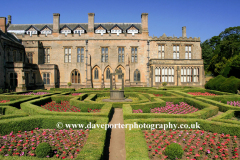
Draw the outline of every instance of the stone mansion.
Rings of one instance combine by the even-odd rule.
[[[203,86],[205,83],[203,62],[200,44],[200,38],[192,37],[187,38],[186,33],[186,27],[182,27],[182,37],[168,37],[164,34],[159,37],[150,37],[148,29],[148,13],[141,13],[141,23],[94,23],[95,13],[88,13],[88,23],[60,23],[60,14],[53,13],[53,24],[12,24],[10,15],[6,21],[6,17],[0,17],[0,88],[10,88],[17,91],[39,88],[67,88],[70,81],[71,83],[71,88],[110,88],[110,74],[116,71],[124,73],[123,77],[119,76],[114,76],[114,81],[117,86],[121,84],[121,78],[123,78],[125,87],[154,87],[159,86],[166,81],[168,86]]]

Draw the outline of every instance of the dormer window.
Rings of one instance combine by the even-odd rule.
[[[119,35],[121,32],[122,34],[122,29],[117,25],[116,25],[112,28],[111,29],[111,33]]]
[[[74,34],[79,34],[80,36],[83,32],[84,34],[84,30],[74,30]]]
[[[45,34],[47,37],[48,34],[52,34],[52,30],[49,26],[45,25],[40,31],[41,31],[41,34]]]
[[[80,35],[84,33],[85,33],[85,29],[80,25],[77,25],[73,30],[74,35],[75,34],[79,34]]]
[[[131,26],[127,29],[127,33],[131,33],[133,35],[140,32],[139,31],[133,24],[132,26]]]
[[[67,35],[67,34],[71,33],[71,29],[66,25],[62,27],[61,32],[63,35],[64,33],[66,37]]]
[[[46,34],[44,35],[52,34],[52,31],[50,30],[45,30],[41,31],[41,34]]]
[[[101,25],[99,25],[95,31],[95,33],[103,35],[105,32],[106,34],[106,29]]]
[[[30,35],[31,36],[34,34],[38,34],[38,29],[35,27],[31,25],[28,29],[25,30],[25,33]]]
[[[26,31],[25,33],[30,35],[31,37],[33,34],[37,34],[37,31]]]

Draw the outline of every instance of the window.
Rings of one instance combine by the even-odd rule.
[[[10,86],[12,86],[17,87],[18,83],[17,78],[18,77],[17,73],[10,73]]]
[[[164,47],[166,46],[162,45],[158,45],[158,58],[160,59],[164,59]]]
[[[111,69],[107,68],[106,73],[106,79],[110,79],[110,70]]]
[[[101,50],[101,62],[108,62],[108,48],[106,47],[102,47]]]
[[[191,59],[191,46],[189,45],[190,46],[185,46],[185,59]]]
[[[122,69],[120,67],[118,70],[118,73],[122,73]],[[118,75],[118,79],[122,79],[122,75]]]
[[[137,47],[132,47],[131,50],[131,58],[132,56],[131,61],[132,63],[137,62]]]
[[[19,53],[19,61],[22,62],[23,58],[23,52],[21,50]]]
[[[71,83],[80,83],[80,74],[76,69],[72,71],[71,74]]]
[[[181,82],[198,82],[199,80],[199,68],[192,68],[182,67],[181,70]]]
[[[31,37],[33,34],[37,34],[37,31],[26,31],[26,34],[29,34]]]
[[[50,48],[44,48],[44,57],[45,55],[44,59],[44,63],[50,63]]]
[[[98,70],[96,67],[94,70],[94,79],[99,79]]]
[[[124,62],[124,47],[119,47],[118,50],[118,61],[119,63]]]
[[[179,46],[178,45],[174,45],[173,48],[173,59],[179,59]]]
[[[50,84],[50,73],[43,73],[43,80],[44,84]]]
[[[84,48],[83,47],[79,47],[78,49],[77,47],[77,62],[84,62]]]
[[[134,81],[140,81],[140,72],[137,68],[134,72]]]
[[[17,51],[15,50],[13,50],[13,62],[16,62],[17,58]]]
[[[27,53],[27,58],[28,62],[27,60],[28,63],[33,63],[33,53]]]
[[[193,82],[198,82],[199,80],[199,68],[194,68],[194,72],[193,73],[194,77]]]
[[[155,82],[174,82],[174,67],[161,67],[163,68],[159,67],[156,67],[155,70]]]
[[[65,48],[65,63],[68,63],[69,62],[70,64],[71,60],[71,48]]]
[[[160,67],[158,68],[159,67],[155,68],[155,82],[161,82],[161,75],[160,77],[161,73],[160,75],[161,69]]]

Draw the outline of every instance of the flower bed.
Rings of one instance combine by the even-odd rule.
[[[164,107],[159,107],[152,109],[150,107],[150,113],[160,113],[177,114],[185,114],[192,113],[198,111],[198,109],[192,106],[191,106],[184,102],[179,102],[179,104],[173,104],[173,102],[166,102],[166,106]],[[144,112],[140,109],[136,110],[133,110],[133,113],[142,113]]]
[[[71,95],[73,96],[77,96],[83,93],[73,93]]]
[[[205,93],[199,92],[188,92],[188,94],[190,94],[194,96],[215,96],[217,95],[212,93],[206,92]]]
[[[11,101],[9,100],[0,100],[0,103],[5,103]]]
[[[215,133],[210,133],[205,131],[195,130],[174,131],[156,130],[150,131],[143,131],[147,144],[149,152],[149,157],[154,160],[159,159],[168,158],[164,155],[164,151],[167,146],[172,143],[176,143],[180,144],[184,152],[182,159],[191,159],[200,160],[214,159],[218,160],[223,159],[232,159],[236,160],[239,159],[240,149],[239,150],[240,144],[240,140],[237,136],[233,136]]]
[[[80,109],[74,106],[71,106],[69,101],[61,101],[61,103],[57,103],[54,101],[50,102],[45,104],[46,105],[41,105],[41,107],[50,111],[65,112],[80,112]]]
[[[36,148],[40,143],[45,142],[50,144],[54,153],[53,157],[63,159],[67,158],[71,158],[72,159],[77,157],[77,155],[81,150],[86,142],[87,138],[88,138],[89,130],[64,130],[40,129],[36,128],[36,130],[21,132],[20,130],[16,135],[15,133],[14,135],[12,131],[9,135],[1,136],[0,139],[0,155],[7,156],[28,156],[35,157],[36,155],[35,150],[36,152]]]
[[[32,92],[28,92],[30,93],[25,93],[20,95],[41,95],[50,94],[47,92],[38,92],[36,93]]]
[[[236,106],[240,107],[240,101],[227,101],[227,104],[232,106]]]
[[[157,97],[163,96],[163,94],[152,94],[155,95]]]

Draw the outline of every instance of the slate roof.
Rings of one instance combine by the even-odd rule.
[[[17,38],[11,33],[6,32],[8,33],[3,33],[0,29],[0,37],[7,40],[11,41],[15,43],[17,43],[21,45],[21,44]]]
[[[117,24],[123,31],[125,31],[133,25],[134,26],[139,29],[140,34],[142,30],[142,26],[141,23],[94,23],[94,28],[98,27],[100,24],[109,31],[111,30],[111,28]],[[24,30],[24,31],[30,27],[30,26],[34,26],[36,29],[41,30],[44,26],[48,25],[47,26],[52,29],[53,28],[53,24],[10,24],[10,25],[7,30]],[[82,27],[88,32],[88,23],[62,23],[60,24],[60,28],[61,28],[66,25],[72,30],[76,28],[79,24]]]

